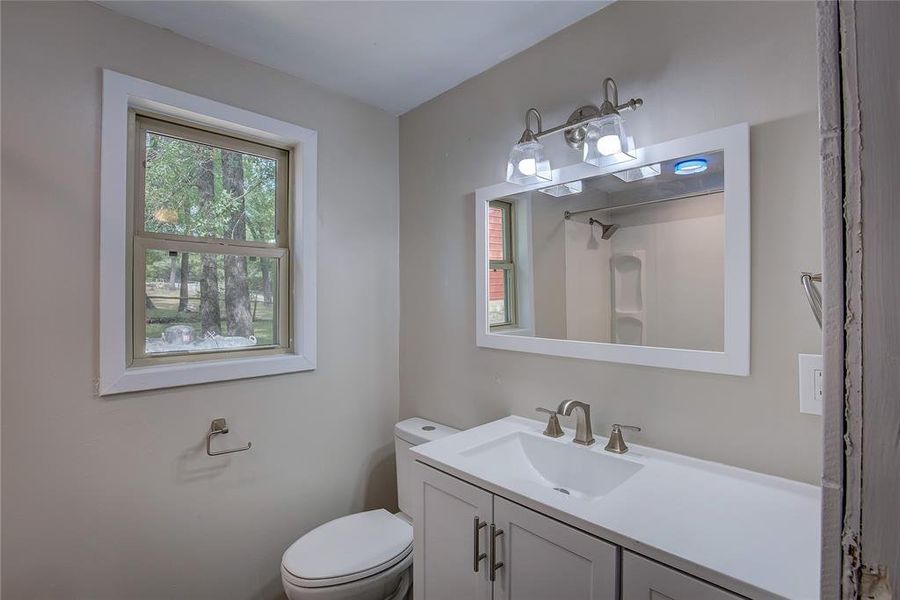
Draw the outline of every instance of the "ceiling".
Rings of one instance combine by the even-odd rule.
[[[230,53],[291,74],[400,115],[446,91],[609,4],[611,0],[571,1],[440,1],[274,2],[174,1],[102,1],[98,3],[117,12],[166,29]]]

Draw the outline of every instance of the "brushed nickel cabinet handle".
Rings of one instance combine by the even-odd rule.
[[[497,529],[493,523],[490,526],[490,581],[492,582],[496,581],[496,572],[505,565],[503,562],[496,562],[496,539],[505,532],[501,529]]]
[[[474,516],[473,526],[474,552],[473,557],[473,571],[477,573],[479,570],[479,562],[487,557],[487,553],[480,552],[480,530],[487,526],[486,522],[480,520],[478,516]]]

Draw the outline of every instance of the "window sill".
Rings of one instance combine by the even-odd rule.
[[[315,362],[304,356],[296,354],[278,354],[280,355],[240,358],[233,358],[185,363],[166,364],[128,368],[116,379],[109,381],[101,379],[99,393],[103,395],[184,386],[219,381],[225,381],[311,370],[315,370]]]

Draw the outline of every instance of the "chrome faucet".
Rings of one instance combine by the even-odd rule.
[[[586,403],[570,399],[562,401],[557,410],[558,413],[565,416],[570,416],[574,410],[580,409],[577,414],[576,431],[574,442],[586,446],[593,444],[595,440],[592,434],[592,429],[590,415],[590,405]]]

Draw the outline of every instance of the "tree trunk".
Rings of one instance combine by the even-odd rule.
[[[220,312],[216,256],[208,254],[202,254],[202,275],[200,283],[201,304],[200,310],[202,334],[211,333],[220,334]]]
[[[179,312],[186,312],[189,306],[188,301],[189,289],[190,267],[189,260],[190,254],[186,252],[181,252],[180,282],[180,295],[178,309]]]
[[[156,308],[151,298],[145,292],[145,309],[147,310],[154,309]]]
[[[201,254],[202,272],[200,282],[200,311],[202,336],[209,332],[219,334],[221,325],[216,257],[210,254]],[[208,206],[214,202],[214,193],[215,181],[213,160],[209,150],[203,149],[198,149],[199,168],[197,172],[197,185],[202,206]]]
[[[261,274],[261,284],[264,303],[272,303],[272,290],[270,266],[270,259],[265,258],[261,258],[259,263]],[[258,230],[248,223],[255,240],[263,239]],[[255,306],[254,308],[254,320],[255,318]]]
[[[174,289],[176,288],[178,269],[178,260],[177,253],[173,253],[175,254],[170,254],[170,266],[169,289]]]
[[[268,303],[272,303],[272,289],[270,275],[270,268],[269,259],[263,258],[260,261],[262,288],[264,302]]]
[[[229,335],[247,337],[252,336],[254,331],[250,305],[250,299],[247,260],[247,256],[225,255],[224,260],[225,288],[225,306],[227,326]],[[229,233],[226,237],[242,240],[246,239],[246,219],[244,193],[244,176],[242,158],[240,153],[221,149],[223,188],[235,202],[229,222]]]

